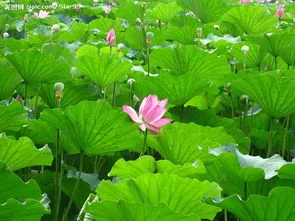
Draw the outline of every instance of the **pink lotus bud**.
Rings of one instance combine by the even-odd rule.
[[[281,3],[275,14],[278,18],[282,18],[284,14],[284,7]]]
[[[115,31],[116,30],[112,29],[108,32],[106,39],[107,42],[109,46],[114,46],[116,41],[116,36]]]
[[[105,15],[109,15],[111,12],[111,7],[110,6],[107,6],[104,8],[104,12],[107,14]]]
[[[241,0],[241,2],[240,0],[241,4],[247,4],[251,2],[251,0]]]

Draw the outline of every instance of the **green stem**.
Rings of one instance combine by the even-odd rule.
[[[147,45],[146,54],[146,60],[148,67],[148,75],[150,75],[150,65],[149,52],[150,54],[149,49],[149,45]]]
[[[133,91],[132,82],[130,85],[129,101],[129,104],[132,108],[133,104]]]
[[[78,187],[80,181],[83,168],[83,153],[81,153],[80,156],[80,162],[78,174],[73,190],[70,200],[64,214],[62,218],[62,221],[66,221],[73,202],[73,200],[77,191]]]
[[[247,60],[247,58],[245,54],[244,56],[244,61],[243,66],[244,70],[246,70]]]
[[[290,116],[288,115],[286,119],[286,125],[284,131],[283,143],[282,156],[284,159],[285,153],[286,143],[287,139],[287,135],[290,121]]]
[[[115,81],[113,85],[113,89],[112,102],[112,108],[114,106],[115,102],[115,95],[116,89],[116,85]]]
[[[275,65],[275,71],[277,68],[277,56],[274,57]]]
[[[224,221],[227,221],[228,220],[227,211],[228,210],[224,210]]]
[[[33,113],[35,120],[37,116],[38,101],[39,97],[39,95],[42,83],[40,83],[40,85],[37,91],[35,103],[34,107],[34,111]]]
[[[272,148],[272,144],[273,128],[273,119],[274,118],[270,117],[270,127],[269,131],[270,129],[269,133],[268,146],[267,157],[270,157],[271,156]]]
[[[237,126],[235,118],[234,109],[232,99],[230,95],[228,96],[229,98],[231,108],[231,112],[233,120],[234,128],[233,127],[234,131],[234,135],[236,139],[237,135]]]
[[[59,140],[60,132],[58,128],[57,131],[56,142],[55,165],[55,211],[54,218],[55,216],[55,221],[58,221],[59,213],[59,202],[58,198],[60,190],[59,185],[59,161],[60,163],[59,154]]]
[[[29,83],[25,82],[25,92],[24,105],[25,107],[27,104],[28,90],[28,84]]]
[[[144,133],[144,141],[141,155],[144,155],[147,143],[147,139],[148,131],[146,128],[146,131]]]
[[[58,191],[57,196],[56,207],[55,212],[56,210],[55,216],[55,220],[58,221],[59,219],[60,202],[61,198],[61,194],[62,182],[64,171],[64,167],[61,162],[60,166],[60,170],[58,180]],[[60,161],[64,160],[63,159],[63,153],[61,153]]]
[[[246,202],[247,198],[247,183],[248,182],[244,181],[244,199]]]

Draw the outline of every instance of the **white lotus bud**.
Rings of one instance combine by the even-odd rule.
[[[63,94],[64,86],[64,84],[60,82],[58,82],[54,84],[54,88],[56,91],[56,95],[55,93],[56,99],[61,99]]]
[[[245,54],[243,55],[247,55],[249,51],[249,46],[245,45],[243,47],[242,45],[241,51]]]
[[[203,32],[202,28],[197,28],[196,34],[198,38],[201,38],[203,33]]]
[[[52,5],[53,9],[56,9],[58,7],[58,3],[57,2],[53,2]]]
[[[54,84],[54,87],[56,91],[58,91],[62,92],[64,89],[64,84],[60,82],[58,82]]]
[[[131,85],[132,84],[137,81],[134,80],[136,79],[131,78],[129,79],[128,79],[127,83]]]
[[[3,33],[3,38],[5,39],[9,38],[9,34],[6,32]]]
[[[53,24],[51,29],[52,33],[56,33],[60,30],[60,26],[58,24],[54,24],[54,26]]]
[[[142,24],[142,22],[140,18],[136,18],[136,23],[140,25]]]
[[[125,47],[123,43],[119,43],[117,46],[117,51],[120,51]]]
[[[151,32],[147,32],[146,35],[146,40],[147,44],[151,44],[152,38],[153,40],[154,34]]]

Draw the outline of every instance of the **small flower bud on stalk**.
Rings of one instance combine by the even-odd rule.
[[[54,84],[55,92],[56,90],[55,96],[59,103],[60,103],[60,101],[63,95],[64,85],[63,83],[59,82],[58,82]]]
[[[197,28],[196,35],[198,38],[201,38],[203,34],[202,29],[203,28]]]
[[[9,24],[5,24],[5,31],[9,31],[8,30],[10,26]]]
[[[239,99],[241,104],[244,105],[248,104],[249,100],[249,96],[245,95],[241,95]]]
[[[136,22],[138,25],[142,25],[142,22],[140,18],[136,18]]]
[[[52,7],[54,10],[58,7],[58,3],[57,2],[53,2],[52,5]]]
[[[225,84],[223,89],[225,93],[229,96],[231,96],[231,83],[226,83],[228,84]]]
[[[60,26],[58,24],[54,24],[51,29],[52,33],[56,33],[60,30]]]
[[[243,52],[244,56],[244,60],[243,64],[244,70],[246,70],[247,62],[247,57],[246,57],[249,51],[249,46],[245,45],[243,47],[242,45],[241,51]]]
[[[117,46],[117,52],[119,52],[125,47],[123,43],[119,43]]]
[[[28,17],[28,14],[25,14],[24,17],[24,22],[27,23],[28,19],[29,15]]]
[[[154,36],[155,35],[151,32],[147,32],[146,35],[146,41],[147,45],[150,45]]]
[[[141,8],[146,8],[147,7],[147,3],[146,2],[142,2],[141,6],[143,7]]]
[[[3,38],[5,39],[9,38],[9,34],[6,32],[3,33]]]

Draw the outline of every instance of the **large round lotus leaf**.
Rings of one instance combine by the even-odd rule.
[[[291,52],[292,48],[294,51],[295,37],[295,33],[281,32],[279,33],[267,33],[260,37],[252,37],[251,40],[252,42],[257,44],[261,46],[261,47],[272,55],[276,57],[280,56],[282,54],[286,53],[286,51]]]
[[[27,113],[20,103],[16,101],[15,101],[8,105],[7,105],[0,103],[0,132],[9,131],[19,131],[24,124],[26,123],[26,119]]]
[[[3,68],[0,75],[0,100],[9,99],[12,95],[16,89],[16,88],[20,83],[22,79],[20,77],[15,69],[11,67],[7,68]]]
[[[163,48],[152,51],[151,56],[151,65],[166,70],[170,70],[171,74],[179,76],[180,75],[188,74],[196,76],[202,79],[211,81],[217,84],[219,84],[224,81],[223,76],[230,73],[229,68],[227,61],[224,57],[218,57],[214,55],[209,54],[199,49],[194,46],[178,46],[175,48]]]
[[[114,152],[124,150],[128,150],[140,151],[143,143],[143,138],[136,125],[131,123],[127,115],[112,108],[106,101],[101,100],[97,102],[93,101],[83,101],[76,105],[67,107],[64,112],[58,111],[59,109],[48,111],[41,124],[35,123],[32,128],[31,135],[39,131],[35,129],[44,130],[50,130],[50,136],[53,140],[57,129],[60,129],[61,133],[60,137],[63,150],[71,154],[82,152],[86,154],[111,154]],[[40,142],[42,141],[42,137],[38,136]],[[41,126],[48,125],[43,129]]]
[[[236,36],[240,36],[244,34],[253,35],[268,32],[274,30],[277,22],[277,18],[266,9],[263,7],[258,7],[243,5],[238,7],[234,7],[222,16],[221,21],[223,25],[227,30],[230,33]]]
[[[0,220],[23,221],[40,220],[41,216],[50,212],[40,201],[42,200],[42,195],[37,183],[33,180],[28,181],[30,182],[25,183],[16,175],[10,171],[6,165],[0,160],[0,177],[1,181],[0,190]]]
[[[68,64],[62,59],[58,60],[53,55],[40,52],[37,48],[34,48],[15,52],[12,54],[7,55],[7,58],[12,64],[18,72],[24,81],[28,83],[44,82],[51,83],[55,83],[55,82],[70,78],[70,68]]]
[[[163,21],[164,22],[168,22],[174,18],[181,10],[181,8],[174,2],[172,2],[167,4],[161,3],[157,4],[152,10],[152,11],[148,13],[148,15],[157,20]]]
[[[181,123],[174,123],[164,127],[160,134],[153,136],[149,136],[148,142],[149,146],[150,146],[159,152],[163,158],[169,160],[174,163],[177,164],[193,163],[197,160],[201,159],[202,161],[206,161],[208,154],[208,148],[214,148],[226,144],[231,143],[235,143],[234,138],[226,133],[223,127],[205,127],[192,123],[187,124]]]
[[[118,58],[114,56],[110,56],[109,54],[98,54],[100,55],[87,56],[83,56],[78,60],[77,67],[84,76],[85,74],[88,78],[99,86],[103,88],[117,81],[121,81],[123,78],[123,76],[129,73],[131,68],[131,63],[128,61],[122,61],[118,60]]]
[[[247,75],[243,78],[234,82],[232,86],[238,90],[249,96],[259,104],[265,112],[274,117],[281,117],[286,116],[290,114],[295,113],[295,80],[285,79],[275,72],[270,72],[266,73],[255,73]]]
[[[30,166],[45,165],[50,166],[52,162],[53,158],[51,151],[47,145],[40,149],[37,149],[34,144],[30,139],[26,137],[22,137],[17,141],[13,140],[9,138],[4,134],[0,134],[0,160],[4,162],[8,165],[11,170],[16,170]]]
[[[256,220],[263,221],[286,221],[295,220],[295,213],[294,209],[295,205],[295,201],[293,200],[295,196],[295,191],[293,188],[281,187],[277,187],[271,191],[268,197],[257,195],[252,195],[246,200],[248,201],[244,201],[237,195],[233,195],[225,199],[207,200],[208,203],[212,204],[229,211],[240,217],[241,220],[246,221],[252,221]]]
[[[219,210],[215,207],[208,206],[203,201],[203,197],[216,197],[220,196],[220,187],[215,183],[211,183],[207,181],[202,182],[196,179],[182,178],[174,175],[162,174],[146,174],[134,179],[127,179],[114,184],[109,181],[102,181],[97,190],[98,195],[101,201],[117,201],[121,199],[129,202],[140,203],[144,203],[153,206],[163,202],[172,212],[188,215],[197,215],[204,219],[213,219],[216,214]]]
[[[87,206],[86,212],[90,213],[96,220],[107,221],[123,221],[121,220],[129,221],[133,221],[137,220],[144,221],[160,221],[158,220],[165,221],[198,221],[201,219],[196,215],[185,215],[171,211],[165,204],[160,203],[157,205],[151,205],[143,203],[138,203],[140,202],[135,203],[122,200],[116,202],[112,201],[108,201],[96,202],[91,204]]]
[[[147,75],[142,77],[136,78],[136,83],[134,83],[135,91],[143,96],[147,96],[150,94],[156,94],[162,99],[168,98],[170,104],[177,106],[183,105],[188,101],[203,91],[208,87],[208,83],[204,81],[193,75],[186,75],[176,76],[166,72],[162,72],[159,77],[152,77]]]
[[[111,176],[117,176],[121,179],[135,178],[139,177],[144,174],[160,173],[161,174],[173,174],[182,177],[193,177],[199,174],[205,173],[205,169],[201,161],[196,161],[193,163],[187,163],[183,165],[178,165],[174,164],[168,160],[163,160],[155,161],[154,157],[148,156],[143,156],[133,161],[126,161],[123,159],[118,160],[114,165],[108,175]]]

